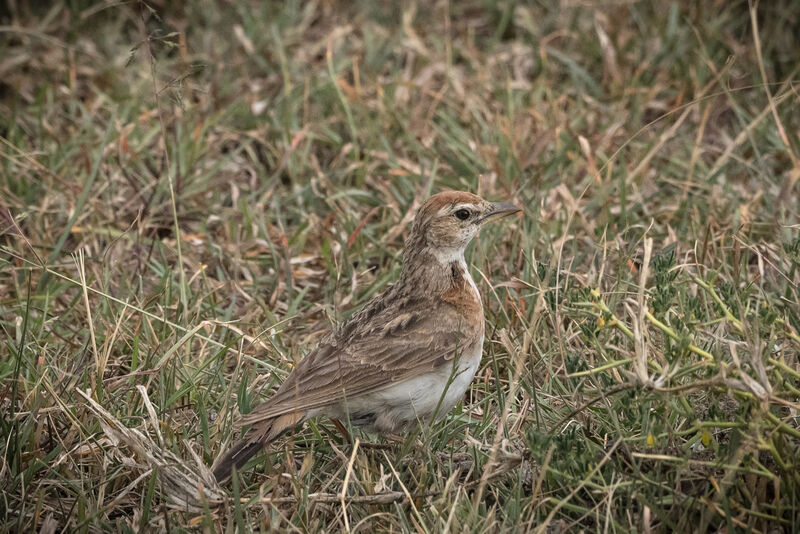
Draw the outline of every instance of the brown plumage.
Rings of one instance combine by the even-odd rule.
[[[240,419],[240,425],[252,425],[239,442],[215,465],[214,474],[219,481],[228,478],[234,467],[241,468],[249,459],[282,433],[316,415],[349,419],[352,424],[380,432],[396,432],[419,420],[446,413],[467,389],[480,361],[484,332],[484,321],[481,300],[463,259],[463,251],[485,220],[520,210],[512,205],[487,202],[474,194],[452,191],[431,196],[419,209],[405,246],[402,272],[399,280],[382,294],[375,297],[347,320],[340,330],[325,337],[314,351],[304,358],[271,398]]]

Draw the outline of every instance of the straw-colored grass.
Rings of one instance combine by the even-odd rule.
[[[797,41],[800,12],[794,2],[491,2],[98,2],[63,0],[49,3],[10,2],[0,21],[0,531],[290,531],[553,532],[800,531],[800,335],[800,161]],[[524,217],[486,228],[467,253],[486,308],[487,336],[482,367],[462,403],[440,422],[421,426],[400,442],[354,431],[349,441],[326,419],[311,422],[257,457],[233,484],[218,487],[206,468],[235,440],[235,417],[260,402],[327,331],[395,279],[413,211],[426,196],[449,187],[524,206]]]

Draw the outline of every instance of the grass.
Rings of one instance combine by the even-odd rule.
[[[0,521],[3,531],[459,531],[799,531],[800,271],[799,137],[796,42],[800,11],[790,2],[448,2],[385,5],[368,2],[124,3],[65,0],[35,7],[13,2],[0,21],[0,446]],[[231,444],[235,416],[257,404],[325,333],[396,278],[410,215],[426,195],[449,187],[524,205],[525,216],[485,229],[468,254],[486,308],[487,332],[483,364],[463,402],[442,421],[422,426],[399,443],[355,432],[350,443],[326,420],[313,421],[255,459],[233,484],[217,489],[204,469]]]

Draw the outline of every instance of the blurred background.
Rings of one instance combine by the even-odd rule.
[[[0,519],[7,530],[256,529],[423,531],[547,530],[776,532],[800,530],[798,329],[800,128],[797,87],[800,8],[795,1],[436,1],[432,2],[8,1],[0,9],[0,400],[3,409]],[[468,254],[488,316],[484,362],[470,391],[452,415],[389,447],[375,435],[360,438],[381,447],[359,449],[345,488],[345,473],[353,447],[326,421],[315,422],[256,460],[239,485],[220,492],[222,504],[192,509],[178,505],[162,466],[124,440],[116,443],[77,390],[86,391],[121,427],[135,429],[194,473],[194,453],[207,465],[229,445],[236,413],[248,411],[332,327],[397,278],[413,212],[428,195],[448,188],[524,206],[524,217],[485,229]]]

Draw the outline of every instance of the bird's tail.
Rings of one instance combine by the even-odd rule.
[[[213,474],[218,482],[222,482],[228,479],[232,474],[233,468],[240,469],[256,454],[267,444],[262,441],[251,441],[247,439],[242,439],[221,459],[213,469]]]
[[[270,443],[286,431],[292,428],[304,419],[303,414],[288,414],[273,418],[267,419],[257,423],[247,431],[239,442],[219,460],[213,468],[213,475],[219,483],[228,479],[232,474],[234,467],[239,470],[254,456]]]

